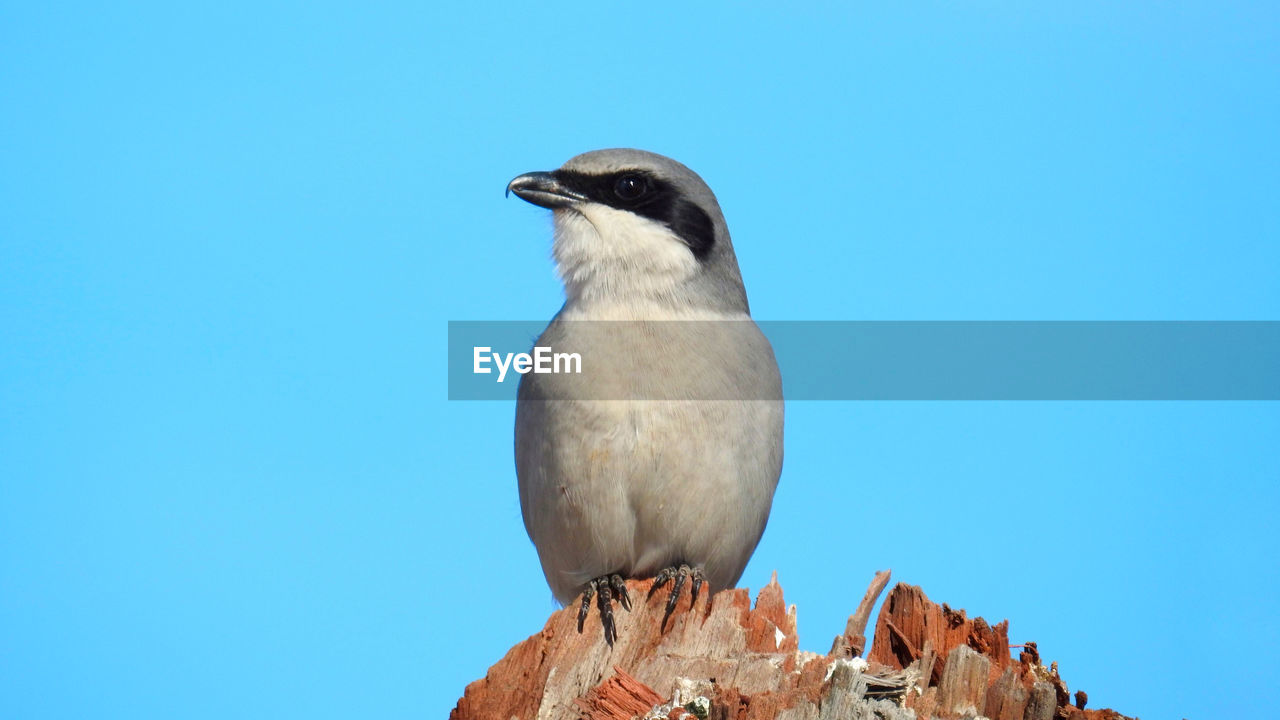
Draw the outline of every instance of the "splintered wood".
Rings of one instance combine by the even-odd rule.
[[[633,717],[645,715],[656,706],[664,703],[664,698],[620,668],[615,666],[613,675],[591,690],[583,697],[575,700],[586,716],[602,720],[628,720]]]
[[[1116,720],[1126,717],[1111,710],[1084,710],[1087,695],[1078,691],[1076,707],[1070,704],[1067,687],[1054,664],[1047,670],[1041,663],[1035,642],[1024,643],[1018,660],[1011,659],[1007,620],[991,626],[982,617],[968,618],[965,611],[931,603],[919,587],[899,583],[893,588],[881,608],[868,661],[873,665],[902,670],[913,681],[918,692],[906,694],[904,705],[915,710],[919,717],[958,718],[984,717],[994,720]]]
[[[931,603],[918,587],[899,584],[890,591],[877,619],[870,652],[861,658],[871,610],[890,577],[887,571],[877,574],[863,600],[826,656],[799,650],[795,608],[786,606],[776,577],[758,595],[753,608],[747,590],[735,589],[701,596],[695,608],[684,594],[664,633],[660,628],[666,593],[645,601],[652,580],[628,582],[633,611],[615,610],[618,638],[612,649],[604,643],[594,609],[582,634],[578,634],[575,606],[552,613],[542,631],[512,648],[483,678],[470,684],[450,716],[451,720],[500,720],[710,718],[716,720],[953,719],[983,716],[992,720],[1125,720],[1112,710],[1085,710],[1086,694],[1077,691],[1074,706],[1055,666],[1042,667],[1035,643],[1026,643],[1016,661],[1010,655],[1007,621],[991,626],[981,618]]]

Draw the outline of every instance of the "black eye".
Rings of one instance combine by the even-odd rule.
[[[639,175],[622,175],[616,182],[614,188],[614,192],[617,197],[623,200],[629,201],[637,199],[646,193],[648,189],[648,184],[645,178]]]

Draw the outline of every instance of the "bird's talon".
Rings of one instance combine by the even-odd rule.
[[[687,565],[681,565],[676,572],[671,590],[668,597],[662,621],[659,629],[665,631],[665,626],[668,620],[678,603],[679,598],[679,594],[684,585],[689,573],[689,569]]]
[[[606,643],[611,646],[616,638],[616,630],[612,610],[612,595],[607,579],[600,579],[597,598],[598,607],[601,617]]]
[[[668,582],[673,581],[665,606],[662,620],[660,626],[660,630],[665,631],[665,625],[679,603],[680,593],[688,579],[693,579],[690,587],[691,605],[695,603],[705,579],[701,568],[682,563],[678,566],[665,568],[655,577],[655,581],[649,592],[651,598],[656,590]]]
[[[621,605],[629,612],[632,608],[631,601],[626,586],[625,582],[620,575],[614,574],[609,579],[610,585],[617,597]]]
[[[655,581],[651,587],[647,597],[650,598],[673,577],[676,571],[675,567],[669,567],[661,570],[655,577]]]
[[[595,587],[596,581],[592,580],[587,585],[582,594],[582,601],[578,616],[577,628],[579,633],[583,632],[584,623],[589,611],[590,602],[595,592]]]
[[[578,632],[582,633],[593,597],[599,612],[606,643],[612,646],[617,637],[617,631],[612,608],[612,603],[615,592],[619,601],[627,610],[631,610],[631,603],[625,587],[625,581],[618,573],[589,580],[583,589],[581,603],[578,614]]]

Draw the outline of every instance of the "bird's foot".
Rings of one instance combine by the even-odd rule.
[[[665,625],[678,603],[680,593],[686,581],[692,578],[692,584],[690,589],[691,605],[696,603],[700,589],[705,582],[702,567],[692,567],[683,563],[679,565],[665,568],[658,573],[648,595],[650,599],[662,586],[673,580],[673,584],[668,596],[660,630],[665,631]]]
[[[588,582],[582,593],[582,600],[578,615],[578,632],[582,633],[592,597],[596,598],[606,642],[611,648],[617,636],[612,607],[612,597],[616,594],[621,605],[627,610],[631,611],[631,603],[624,579],[617,573],[596,578]]]

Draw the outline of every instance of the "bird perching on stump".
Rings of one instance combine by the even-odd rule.
[[[527,173],[511,180],[507,191],[554,212],[553,254],[567,300],[535,344],[581,354],[582,375],[522,374],[516,412],[515,451],[522,515],[555,598],[566,604],[581,596],[579,631],[594,596],[608,643],[616,638],[612,604],[614,596],[629,610],[625,579],[656,576],[654,590],[671,583],[663,626],[687,583],[694,600],[704,582],[718,590],[736,585],[765,528],[783,460],[783,408],[780,377],[771,346],[750,317],[747,298],[725,220],[713,193],[699,176],[675,160],[640,150],[610,149],[577,155],[555,171]]]

